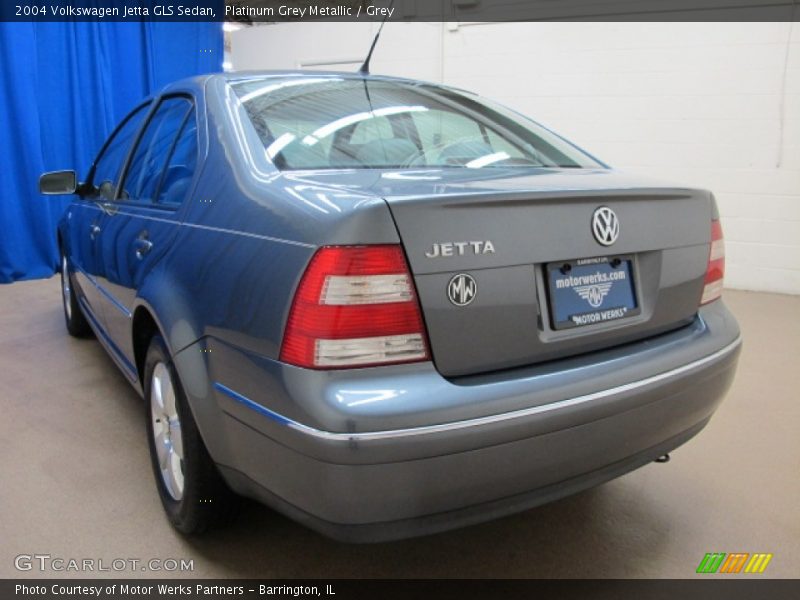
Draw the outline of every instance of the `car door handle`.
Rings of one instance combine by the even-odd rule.
[[[134,245],[136,257],[141,260],[151,250],[153,246],[152,242],[145,238],[140,237],[134,241]]]
[[[95,240],[97,236],[101,231],[101,229],[98,225],[94,224],[90,226],[90,238],[91,240]]]

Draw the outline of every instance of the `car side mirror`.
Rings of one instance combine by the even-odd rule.
[[[48,195],[53,195],[74,194],[77,189],[77,181],[76,172],[72,170],[64,170],[45,173],[39,177],[39,189],[41,194]]]

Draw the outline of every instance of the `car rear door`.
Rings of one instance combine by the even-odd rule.
[[[197,161],[197,130],[196,115],[192,99],[185,96],[170,96],[162,99],[150,118],[129,159],[112,209],[102,219],[103,236],[98,251],[101,266],[100,284],[108,291],[105,300],[106,325],[110,337],[121,353],[132,365],[134,361],[131,333],[131,323],[134,301],[145,277],[165,254],[177,233],[184,203],[192,187]]]
[[[98,259],[99,244],[102,237],[102,223],[104,215],[104,205],[113,200],[125,160],[136,136],[141,127],[150,107],[150,103],[145,103],[133,110],[119,125],[102,147],[87,177],[88,184],[95,190],[94,194],[74,203],[68,212],[70,260],[75,269],[75,275],[85,304],[96,325],[106,326],[103,311],[105,289],[99,285],[98,279],[101,272],[101,265]]]

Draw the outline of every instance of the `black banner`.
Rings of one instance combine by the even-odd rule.
[[[732,576],[727,578],[680,580],[333,580],[141,580],[82,579],[0,580],[0,599],[27,598],[33,600],[113,599],[130,600],[190,600],[235,599],[250,600],[270,598],[326,598],[330,600],[347,600],[355,598],[389,599],[463,599],[478,598],[510,600],[538,598],[593,598],[613,600],[632,598],[639,600],[763,600],[794,600],[800,596],[800,580],[759,580]]]
[[[800,13],[799,0],[428,0],[233,0],[17,0],[4,0],[0,5],[0,21],[36,22],[41,21],[237,21],[245,23],[295,21],[406,21],[453,22],[598,21],[795,21]]]

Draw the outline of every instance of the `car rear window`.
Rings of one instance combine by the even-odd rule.
[[[474,95],[430,84],[372,79],[297,76],[284,78],[245,79],[231,82],[270,159],[280,170],[362,168],[486,168],[531,167],[594,168],[602,165],[560,137],[522,116]]]

